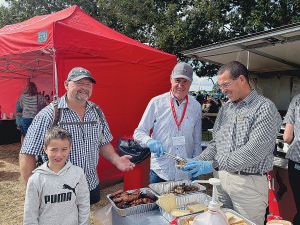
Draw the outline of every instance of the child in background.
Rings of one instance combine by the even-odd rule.
[[[44,140],[44,149],[49,159],[49,160],[34,170],[28,181],[25,200],[24,211],[24,219],[23,224],[68,225],[78,225],[89,224],[90,206],[90,202],[89,191],[85,175],[83,169],[77,166],[74,166],[71,162],[67,160],[71,147],[71,136],[69,132],[63,128],[56,126],[47,131]]]

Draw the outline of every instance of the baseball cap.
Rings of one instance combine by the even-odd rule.
[[[92,78],[91,73],[87,70],[81,67],[75,67],[69,72],[68,76],[67,81],[77,81],[81,79],[86,78],[86,77],[91,79],[92,82],[96,84],[96,81]]]
[[[174,68],[172,72],[171,77],[173,79],[180,78],[184,78],[192,82],[193,80],[193,70],[191,66],[189,64],[185,63],[178,63]]]

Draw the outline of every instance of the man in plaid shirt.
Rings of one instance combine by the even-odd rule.
[[[119,157],[110,142],[113,138],[110,131],[104,115],[98,115],[94,104],[88,100],[92,93],[93,85],[97,83],[92,77],[89,71],[80,67],[75,67],[70,72],[67,79],[64,84],[67,91],[65,95],[61,97],[57,106],[60,110],[62,119],[57,125],[64,128],[70,132],[72,137],[72,146],[68,158],[73,164],[83,168],[86,176],[90,192],[90,203],[93,204],[100,200],[100,193],[99,180],[97,172],[97,167],[99,160],[99,153],[105,158],[115,165],[119,170],[124,171],[132,170],[135,165],[128,160],[133,156],[126,155]],[[37,114],[28,130],[24,142],[20,151],[20,168],[22,178],[26,184],[36,166],[35,159],[35,155],[43,155],[44,161],[48,160],[43,149],[44,137],[46,132],[53,124],[54,109],[50,104]],[[59,156],[56,160],[61,160]]]
[[[221,179],[221,185],[217,186],[218,200],[223,203],[224,207],[231,209],[258,225],[263,225],[268,201],[268,193],[269,189],[266,173],[273,169],[273,153],[275,145],[275,141],[281,126],[281,117],[274,103],[265,97],[258,95],[256,91],[251,89],[249,83],[248,71],[244,65],[236,61],[232,61],[219,68],[218,75],[218,82],[223,93],[227,94],[229,100],[220,110],[216,119],[213,130],[213,139],[205,150],[198,156],[192,159],[188,159],[189,163],[185,165],[184,170],[196,177],[202,174],[214,172],[214,177]]]

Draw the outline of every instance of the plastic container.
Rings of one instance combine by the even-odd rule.
[[[193,225],[214,225],[218,224],[219,225],[228,225],[228,221],[226,215],[220,210],[219,209],[218,204],[216,201],[216,194],[215,196],[216,189],[216,185],[220,185],[221,181],[219,179],[215,178],[211,178],[208,182],[206,181],[194,181],[192,182],[199,183],[209,183],[214,186],[213,187],[212,201],[210,201],[207,211],[195,217],[193,221]]]

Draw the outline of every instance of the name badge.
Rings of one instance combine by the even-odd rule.
[[[172,138],[173,142],[173,146],[184,145],[185,145],[185,137],[184,136],[180,136],[178,137],[174,137]]]
[[[243,121],[244,119],[244,117],[238,117],[238,121]]]

